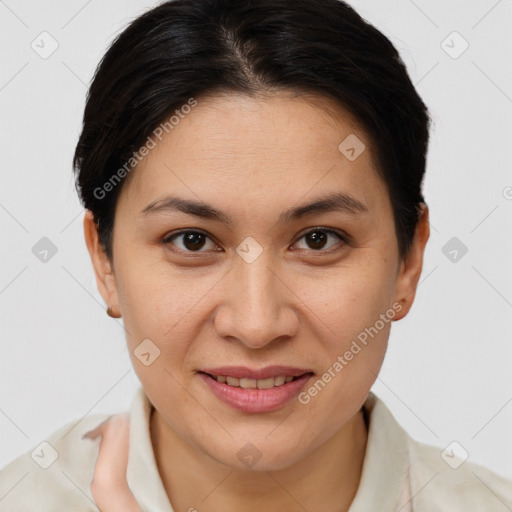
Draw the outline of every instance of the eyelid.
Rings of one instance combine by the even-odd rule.
[[[299,234],[296,241],[300,240],[303,237],[311,232],[318,231],[323,231],[330,234],[334,234],[347,243],[350,239],[349,235],[344,232],[344,231],[333,228],[331,228],[324,226],[317,226],[308,228],[301,232]],[[317,251],[320,252],[322,251]]]
[[[210,234],[207,232],[199,228],[186,228],[175,231],[174,231],[165,235],[163,239],[164,242],[169,240],[174,237],[184,234],[193,232],[194,233],[199,233],[209,237],[212,238]]]

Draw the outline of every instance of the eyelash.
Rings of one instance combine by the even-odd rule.
[[[321,249],[318,250],[310,249],[313,253],[322,253],[330,254],[341,250],[344,246],[350,242],[349,236],[344,233],[328,228],[319,226],[311,229],[305,232],[297,239],[296,243],[309,234],[317,232],[322,232],[337,236],[342,243],[341,244],[337,244],[333,247],[325,250]],[[172,241],[177,237],[192,233],[205,235],[206,237],[210,238],[206,231],[189,229],[176,232],[166,236],[162,241],[162,245],[172,245]],[[178,249],[177,252],[183,254],[200,254],[206,252],[201,250],[197,251],[194,251]]]

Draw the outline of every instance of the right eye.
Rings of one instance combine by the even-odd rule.
[[[194,230],[182,230],[168,235],[162,240],[162,244],[178,246],[173,242],[176,240],[180,240],[181,247],[178,247],[179,251],[177,252],[188,253],[209,252],[201,250],[205,245],[205,240],[210,238],[205,232]],[[212,240],[212,245],[215,251],[216,244]]]

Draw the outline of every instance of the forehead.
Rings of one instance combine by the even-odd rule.
[[[149,202],[167,193],[180,191],[189,196],[223,204],[228,196],[246,201],[261,201],[275,204],[276,200],[288,204],[310,194],[323,194],[337,190],[348,192],[362,200],[375,203],[385,188],[376,170],[373,145],[366,133],[355,118],[330,99],[312,96],[297,96],[286,92],[262,98],[253,98],[243,95],[226,93],[197,99],[197,105],[187,114],[182,114],[172,129],[166,132],[132,173],[129,184],[124,187],[120,199],[143,207]]]

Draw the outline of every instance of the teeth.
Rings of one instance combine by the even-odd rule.
[[[256,379],[242,378],[240,381],[239,386],[243,388],[249,389],[250,388],[256,388],[257,386],[257,381]]]
[[[246,389],[269,389],[280,386],[286,383],[290,382],[295,378],[292,376],[283,376],[271,377],[264,379],[237,378],[235,377],[218,375],[215,378],[218,382],[226,384],[233,387],[240,387]]]
[[[226,383],[231,386],[235,387],[239,387],[239,383],[240,379],[235,377],[227,376],[226,379]]]
[[[274,387],[274,379],[275,378],[271,377],[270,378],[257,380],[257,385],[258,389],[269,389]]]
[[[284,384],[286,380],[287,379],[283,376],[277,376],[279,377],[275,377],[275,386],[279,386]]]

